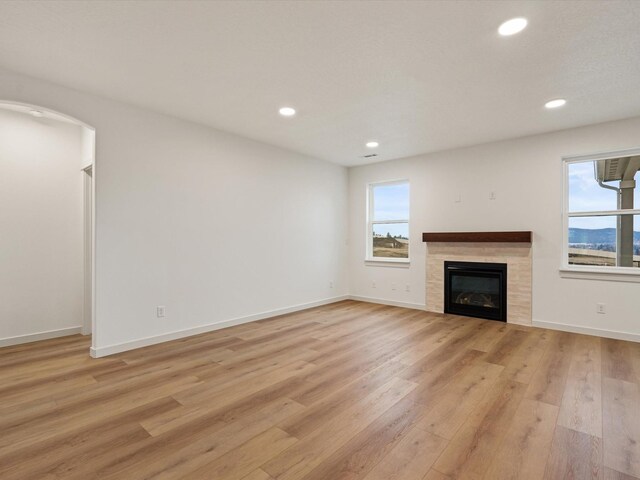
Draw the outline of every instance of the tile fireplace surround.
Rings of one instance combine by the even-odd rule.
[[[444,261],[503,263],[507,264],[507,323],[511,323],[530,326],[532,322],[532,261],[531,232],[460,232],[456,233],[423,233],[423,241],[427,243],[426,266],[426,310],[441,313],[444,309]]]

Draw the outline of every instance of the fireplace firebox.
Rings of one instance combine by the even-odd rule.
[[[507,265],[499,263],[464,262],[444,261],[444,312],[454,314],[507,322]]]

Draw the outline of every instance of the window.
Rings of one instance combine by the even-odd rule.
[[[565,159],[565,189],[566,193],[564,215],[565,247],[563,265],[567,269],[599,272],[640,273],[640,209],[640,186],[636,183],[640,178],[640,149],[594,156],[577,157]]]
[[[373,261],[404,262],[409,262],[409,182],[405,180],[390,182],[370,184],[368,191],[367,255],[367,260]]]

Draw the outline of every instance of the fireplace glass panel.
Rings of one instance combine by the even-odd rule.
[[[500,281],[499,277],[489,277],[464,274],[457,274],[452,277],[451,294],[451,302],[462,305],[472,305],[487,308],[497,309],[500,308]]]

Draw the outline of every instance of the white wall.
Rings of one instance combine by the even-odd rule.
[[[425,302],[425,245],[421,241],[422,231],[473,231],[532,230],[534,234],[533,251],[533,322],[549,322],[557,326],[595,333],[600,331],[625,333],[622,337],[640,339],[640,317],[637,306],[640,295],[640,283],[629,283],[562,278],[559,274],[562,240],[561,210],[562,206],[562,156],[640,147],[640,118],[626,120],[403,159],[350,169],[350,293],[357,296],[370,297],[423,306]],[[408,177],[411,183],[410,268],[370,266],[365,264],[365,189],[367,183]],[[596,314],[596,302],[607,303],[607,315]],[[496,200],[489,200],[490,191],[496,192]],[[392,283],[398,284],[395,291],[390,288]],[[454,202],[459,194],[462,202]],[[404,291],[407,283],[412,291]]]
[[[0,344],[36,338],[44,332],[77,333],[82,321],[83,295],[83,187],[80,166],[81,131],[79,126],[45,118],[34,118],[26,114],[0,109]]]
[[[192,332],[213,324],[320,301],[346,294],[347,172],[345,168],[184,121],[0,70],[0,99],[40,105],[80,119],[96,129],[96,310],[94,344],[98,355],[156,340],[171,338],[176,331]],[[167,306],[167,317],[156,318],[156,305]]]

